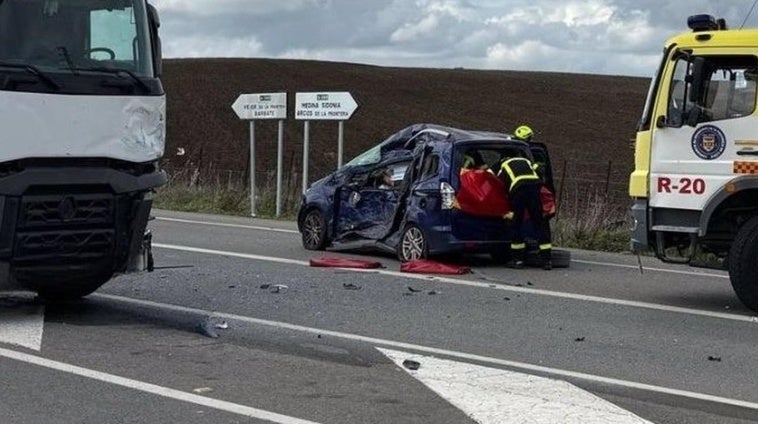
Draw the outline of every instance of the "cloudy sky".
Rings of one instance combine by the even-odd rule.
[[[311,59],[373,64],[388,66],[552,71],[643,76],[650,76],[657,65],[664,41],[669,36],[686,29],[686,16],[697,13],[710,13],[726,18],[730,27],[740,27],[755,0],[343,0],[153,0],[161,15],[165,57],[250,57]],[[746,21],[746,27],[758,26],[758,7]]]

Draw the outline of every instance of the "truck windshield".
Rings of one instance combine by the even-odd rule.
[[[46,73],[70,73],[75,68],[100,68],[121,69],[143,77],[153,77],[153,68],[149,30],[145,0],[0,0],[0,62],[18,65],[30,65]]]

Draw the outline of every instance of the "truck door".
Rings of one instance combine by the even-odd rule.
[[[699,214],[711,196],[744,169],[750,169],[758,163],[758,136],[754,130],[758,122],[754,114],[756,103],[756,71],[758,64],[756,56],[743,49],[719,49],[717,54],[711,54],[705,49],[691,51],[674,51],[668,62],[658,96],[652,134],[649,192],[650,206],[653,210],[652,230],[672,231],[674,226],[681,232],[696,232]],[[668,210],[657,214],[655,209]]]

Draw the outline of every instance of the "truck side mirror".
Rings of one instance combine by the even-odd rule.
[[[160,77],[162,74],[162,46],[158,31],[160,24],[160,19],[156,9],[152,4],[147,4],[148,17],[150,25],[151,45],[154,68],[154,73],[156,77]]]

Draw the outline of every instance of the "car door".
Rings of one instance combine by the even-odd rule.
[[[338,201],[335,223],[336,240],[341,241],[370,240],[378,240],[384,237],[392,224],[394,214],[400,198],[399,187],[411,160],[406,159],[398,162],[384,163],[369,171],[353,176],[350,183],[339,188],[337,193]],[[396,184],[390,188],[381,188],[377,177],[388,168],[392,174],[392,181]]]

